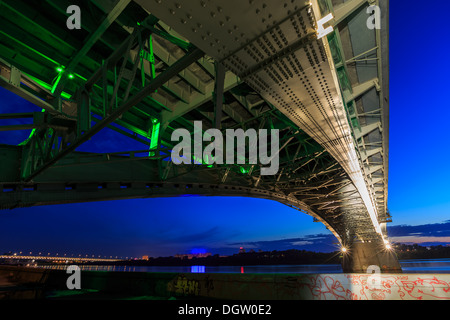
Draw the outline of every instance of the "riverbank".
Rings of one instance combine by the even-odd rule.
[[[175,299],[213,299],[254,300],[435,300],[450,299],[450,274],[273,274],[175,273],[80,271],[81,290],[69,290],[66,283],[70,276],[63,270],[57,270],[11,266],[0,266],[0,297],[4,299],[156,299],[164,300]]]

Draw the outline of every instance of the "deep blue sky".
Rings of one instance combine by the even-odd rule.
[[[250,249],[277,250],[292,248],[322,251],[332,251],[337,248],[333,235],[321,224],[312,222],[312,218],[278,203],[266,200],[239,198],[215,198],[183,197],[167,199],[146,199],[26,208],[0,212],[0,253],[10,251],[80,254],[134,257],[145,255],[164,256],[187,252],[196,248],[203,248],[213,253],[229,254],[237,252],[240,246]],[[389,228],[393,241],[428,243],[450,243],[450,223],[443,223],[449,220],[450,206],[449,187],[450,171],[447,165],[450,154],[448,149],[449,139],[450,100],[448,99],[450,66],[450,50],[447,19],[450,3],[442,0],[431,10],[413,2],[391,1],[390,25],[390,100],[389,208],[394,221]],[[122,151],[126,149],[142,149],[142,144],[131,145],[119,138],[114,144],[101,145],[102,141],[113,141],[116,132],[106,130],[84,147],[101,146],[104,151]],[[0,87],[0,112],[18,112],[38,109]],[[0,143],[18,143],[28,136],[29,132],[0,132]]]

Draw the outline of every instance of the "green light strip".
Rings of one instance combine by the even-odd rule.
[[[13,37],[9,35],[2,31],[0,31],[0,34],[5,36],[19,44],[29,50],[36,54],[53,63],[57,66],[57,68],[61,66],[62,65],[58,62],[45,55],[29,46]],[[71,80],[75,76],[85,81],[87,81],[87,79],[78,74],[73,73],[75,74],[70,74],[72,75]],[[71,95],[69,95],[66,93],[61,94],[62,98],[70,99]],[[46,86],[42,85],[42,86],[51,91],[52,89],[53,88],[45,83],[43,83],[47,85]],[[57,85],[61,76],[62,72],[60,72],[60,74],[55,84]],[[68,98],[63,96],[63,94],[67,96],[68,96]],[[31,77],[33,76],[31,76],[27,74],[27,76]],[[39,81],[35,81],[37,82],[41,82],[40,79]]]
[[[152,130],[150,146],[150,150],[154,150],[157,149],[158,145],[159,136],[160,130],[160,122],[155,122],[156,119],[155,119],[151,122],[153,123]],[[155,152],[149,152],[149,156],[155,156]]]
[[[54,94],[55,91],[57,86],[61,79],[63,74],[63,72],[60,72],[58,75],[57,79],[56,80],[51,89],[51,93]]]
[[[156,76],[155,69],[155,62],[153,46],[153,39],[151,34],[150,34],[148,42],[149,50],[149,58],[151,73],[151,77],[153,80]]]
[[[27,49],[40,56],[44,58],[57,65],[61,65],[58,62],[45,55],[34,49],[24,43],[9,35],[2,31],[0,31],[0,35],[1,34],[11,39]]]
[[[30,78],[39,85],[44,88],[50,91],[52,90],[52,86],[41,80],[28,74],[24,72],[21,73],[25,74],[25,75]],[[65,92],[62,92],[61,95],[62,98],[67,99],[69,99],[73,96]]]
[[[35,128],[33,129],[32,130],[28,138],[22,142],[17,145],[19,146],[23,146],[27,144],[32,138],[36,130]],[[43,109],[40,111],[44,113],[45,111],[45,109]]]

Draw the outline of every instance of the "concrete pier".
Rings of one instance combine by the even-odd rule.
[[[375,268],[381,273],[402,273],[401,266],[394,252],[386,248],[386,246],[382,241],[374,242],[355,242],[348,248],[347,252],[343,255],[342,266],[344,273],[371,273]]]

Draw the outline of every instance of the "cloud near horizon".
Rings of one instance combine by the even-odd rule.
[[[331,252],[339,250],[339,245],[337,239],[331,234],[314,234],[296,238],[267,240],[261,241],[237,242],[229,243],[219,248],[214,248],[224,253],[237,253],[236,248],[244,247],[247,251],[251,249],[255,250],[270,251],[276,250],[280,251],[294,249],[321,252]],[[435,245],[450,245],[450,220],[442,223],[428,224],[418,225],[414,226],[406,225],[388,226],[388,234],[390,241],[394,243],[415,244],[426,246]]]
[[[428,224],[412,226],[408,225],[400,225],[396,226],[388,227],[388,234],[391,241],[395,243],[413,244],[417,244],[426,246],[431,245],[450,245],[450,220],[440,223]]]

